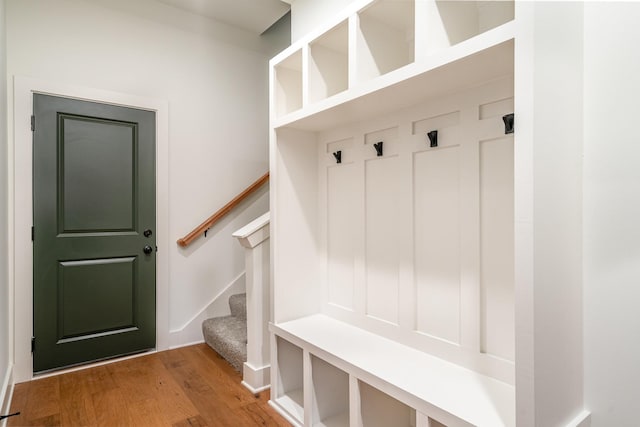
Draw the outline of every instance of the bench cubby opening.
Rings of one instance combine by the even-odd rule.
[[[303,349],[279,337],[276,337],[276,346],[277,360],[276,379],[277,383],[273,389],[276,395],[272,397],[280,408],[284,409],[290,417],[302,424],[304,417],[304,395]]]
[[[360,415],[363,427],[386,427],[390,426],[405,427],[416,427],[416,410],[362,381],[358,381],[358,386],[360,398]]]
[[[313,406],[312,425],[316,427],[349,427],[350,414],[349,413],[349,375],[343,371],[319,358],[311,355],[311,362],[313,399]]]

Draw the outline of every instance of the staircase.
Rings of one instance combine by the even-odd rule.
[[[255,394],[270,387],[270,345],[268,325],[270,320],[269,293],[270,279],[270,258],[269,235],[270,216],[268,212],[232,234],[245,249],[245,287],[246,293],[231,295],[229,301],[231,315],[207,319],[203,322],[202,327],[205,342],[229,362],[243,377],[242,384]]]
[[[227,316],[212,318],[205,320],[202,325],[203,334],[206,343],[229,362],[236,370],[241,372],[243,365],[247,360],[247,320],[246,293],[241,294],[237,294],[229,296],[229,303],[231,315]]]

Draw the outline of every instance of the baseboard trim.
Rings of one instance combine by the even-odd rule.
[[[569,423],[565,426],[568,427],[590,427],[591,425],[591,413],[588,411],[584,410],[575,418]]]
[[[176,348],[196,343],[203,342],[202,327],[202,322],[207,319],[213,317],[225,316],[230,314],[230,309],[228,303],[228,297],[233,294],[245,292],[245,273],[244,271],[236,277],[222,290],[209,301],[204,307],[182,326],[169,332],[169,348]]]
[[[243,365],[243,379],[242,384],[253,393],[257,393],[270,388],[270,364],[259,368],[254,367],[246,362]]]
[[[203,338],[202,340],[184,343],[180,343],[176,345],[170,347],[171,350],[183,347],[185,347],[200,344],[204,343],[205,342]]]
[[[242,382],[241,380],[241,385],[242,385],[250,391],[251,393],[256,394],[266,390],[270,389],[270,384],[256,389],[257,388],[254,388],[243,380]]]
[[[14,386],[13,381],[13,365],[9,365],[6,372],[5,377],[2,383],[2,387],[0,390],[0,414],[8,414],[10,410]],[[0,427],[6,427],[7,421],[9,420],[5,419],[0,422]]]

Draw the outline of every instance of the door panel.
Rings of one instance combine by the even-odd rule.
[[[136,282],[135,278],[136,258],[132,257],[123,258],[60,262],[59,267],[59,276],[58,323],[60,324],[59,339],[70,339],[82,336],[87,337],[92,335],[134,327],[135,323],[134,318],[135,309],[134,302]]]
[[[135,170],[136,158],[136,124],[64,115],[60,115],[58,125],[62,134],[60,150],[61,154],[59,196],[62,201],[60,214],[61,232],[128,231],[134,231],[136,212],[135,206],[136,180]],[[90,199],[94,203],[85,203]],[[93,197],[97,193],[101,197]],[[108,140],[108,144],[101,143]]]
[[[35,131],[34,138],[34,333],[35,340],[34,373],[145,350],[155,347],[155,250],[145,254],[144,247],[155,248],[155,235],[145,236],[142,232],[155,229],[155,116],[153,112],[109,105],[36,94],[34,100]]]

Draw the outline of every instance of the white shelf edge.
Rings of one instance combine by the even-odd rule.
[[[435,70],[484,52],[488,51],[514,39],[516,26],[514,21],[511,21],[473,37],[447,49],[432,54],[420,62],[414,62],[376,78],[366,81],[346,90],[306,106],[282,116],[272,118],[271,128],[289,127],[312,130],[320,130],[312,125],[308,126],[305,122],[312,122],[314,117],[338,108],[345,110],[349,108],[350,102],[361,101],[371,94],[383,92],[398,84],[407,82],[418,77],[426,75]]]
[[[510,385],[369,332],[320,314],[278,324],[270,324],[271,332],[294,344],[306,349],[311,353],[421,412],[452,426],[461,425],[515,426],[515,388]],[[391,360],[401,360],[402,363],[390,363]]]

